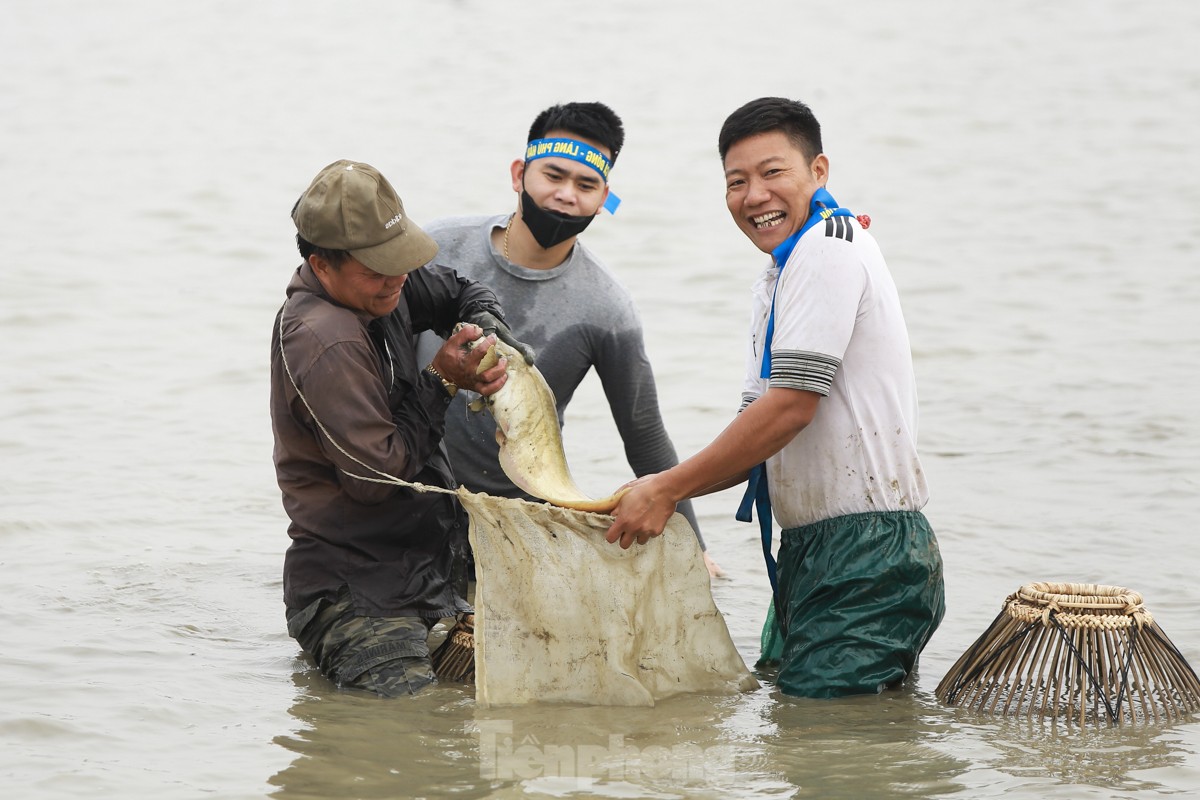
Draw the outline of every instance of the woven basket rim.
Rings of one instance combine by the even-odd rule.
[[[1119,611],[1129,615],[1145,609],[1142,594],[1125,587],[1094,584],[1034,582],[1021,586],[1012,598],[1039,606],[1074,610]]]

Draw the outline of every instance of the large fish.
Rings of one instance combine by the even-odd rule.
[[[602,499],[591,498],[577,486],[567,466],[553,392],[536,366],[528,364],[517,351],[498,339],[485,356],[477,371],[481,372],[495,365],[501,356],[507,359],[507,381],[499,391],[482,400],[495,419],[500,465],[510,480],[527,493],[554,505],[583,511],[606,513],[615,508],[625,489]]]

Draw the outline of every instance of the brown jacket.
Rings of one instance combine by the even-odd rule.
[[[457,486],[441,445],[449,396],[437,379],[422,371],[415,354],[415,334],[430,329],[446,337],[455,324],[479,309],[503,316],[492,291],[443,267],[425,266],[409,274],[397,311],[377,319],[333,302],[306,264],[295,272],[271,337],[271,410],[276,471],[292,540],[284,561],[284,601],[289,610],[297,611],[319,598],[333,598],[340,586],[348,585],[358,612],[370,616],[448,617],[465,606],[450,582],[455,557],[465,552],[465,516],[455,497],[351,477],[378,478],[377,471],[407,481],[448,488]]]

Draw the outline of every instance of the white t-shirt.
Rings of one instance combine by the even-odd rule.
[[[809,390],[823,395],[812,422],[768,462],[768,477],[774,518],[785,529],[849,514],[878,511],[921,510],[928,500],[928,489],[916,449],[918,405],[909,341],[896,287],[874,238],[849,216],[816,223],[796,244],[781,274],[773,264],[754,285],[750,349],[742,406],[765,393],[769,386]],[[775,311],[770,380],[760,378],[762,353],[774,293]]]

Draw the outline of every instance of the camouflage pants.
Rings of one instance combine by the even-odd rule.
[[[341,687],[366,690],[388,698],[415,693],[435,682],[426,639],[434,621],[415,617],[370,617],[357,614],[348,590],[344,587],[334,601],[318,600],[301,611],[288,613],[288,631],[316,663],[321,672]]]

